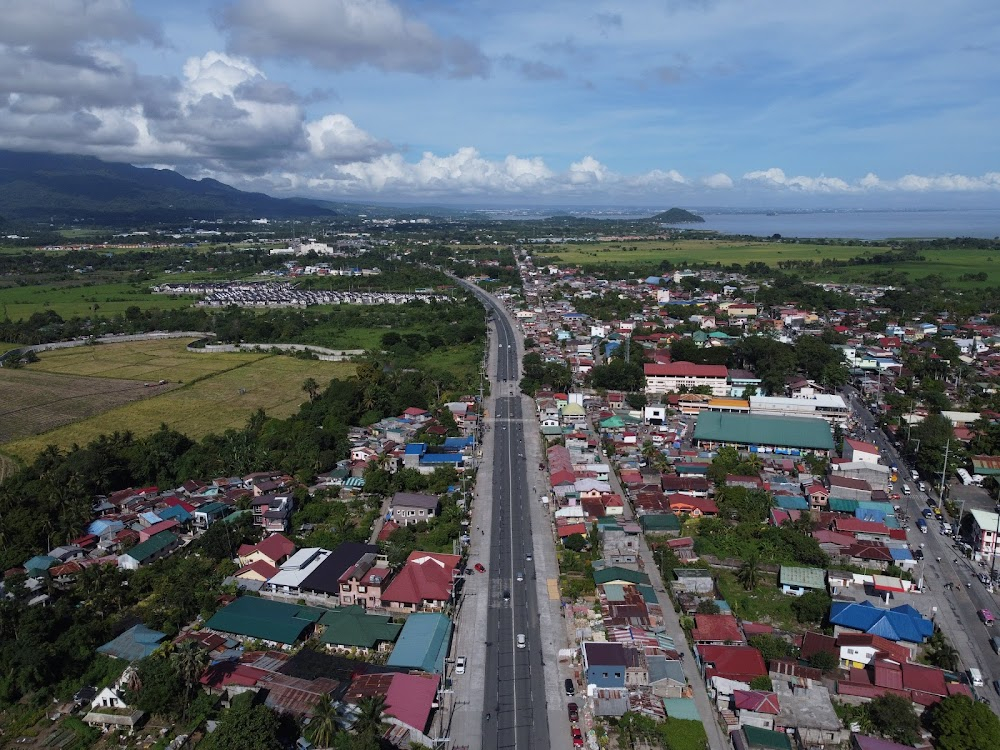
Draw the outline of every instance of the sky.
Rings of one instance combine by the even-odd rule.
[[[212,177],[237,187],[286,196],[464,205],[572,205],[914,208],[1000,206],[1000,7],[995,0],[843,0],[822,3],[794,0],[503,0],[0,0],[0,148],[92,155],[109,160],[171,168],[193,178]]]

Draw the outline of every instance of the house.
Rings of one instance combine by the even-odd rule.
[[[670,659],[663,655],[651,655],[646,656],[648,679],[648,684],[653,694],[660,698],[682,698],[687,691],[687,683],[682,664],[678,659]]]
[[[824,569],[787,566],[781,566],[779,578],[779,583],[783,593],[787,595],[800,596],[809,591],[826,591],[825,573]]]
[[[412,670],[417,670],[430,674],[444,674],[444,662],[449,650],[452,630],[452,622],[446,615],[438,613],[417,613],[409,615],[386,663],[387,666]]]
[[[255,545],[242,545],[237,552],[241,566],[246,566],[257,561],[265,561],[270,565],[276,567],[280,565],[291,555],[295,552],[295,544],[281,533],[274,533]]]
[[[135,570],[144,565],[167,556],[173,551],[180,546],[180,538],[168,531],[164,531],[136,545],[118,557],[118,567],[123,570]]]
[[[742,683],[749,688],[749,684],[755,677],[767,676],[768,672],[761,653],[755,648],[744,645],[697,645],[697,650],[700,657],[702,669],[706,682],[717,678]]]
[[[324,628],[319,641],[328,647],[340,650],[359,649],[366,653],[374,649],[381,651],[391,647],[398,637],[403,626],[399,623],[392,623],[388,615],[376,615],[367,613],[364,608],[357,605],[337,607],[323,615],[318,624]]]
[[[819,483],[813,483],[806,488],[805,495],[808,500],[811,509],[820,510],[825,510],[829,503],[830,493],[828,489],[823,485]]]
[[[732,696],[732,708],[736,713],[740,727],[749,725],[766,729],[773,730],[775,725],[775,717],[781,708],[777,696],[773,691],[753,690],[734,690]]]
[[[294,498],[290,495],[264,494],[253,498],[251,505],[254,525],[262,528],[267,532],[286,532],[290,529],[292,511],[294,507]]]
[[[686,514],[694,518],[703,517],[701,516],[712,517],[718,515],[718,508],[714,500],[707,498],[701,498],[683,494],[672,494],[667,497],[670,510],[675,513]]]
[[[585,642],[580,645],[583,661],[583,669],[588,685],[593,685],[599,688],[625,688],[628,663],[624,646],[619,643]]]
[[[372,553],[366,553],[353,565],[349,567],[339,578],[339,599],[342,606],[355,604],[365,608],[381,607],[383,587],[388,583],[390,572],[387,558],[383,555]]]
[[[193,513],[194,521],[194,525],[198,528],[205,529],[210,525],[221,518],[229,514],[232,510],[231,506],[221,502],[214,501],[195,508]]]
[[[405,746],[423,745],[433,708],[437,707],[437,694],[441,678],[435,674],[373,673],[355,676],[343,697],[346,702],[355,705],[365,698],[382,695],[385,700],[384,719],[386,723],[418,732],[418,737],[411,736]]]
[[[836,602],[832,604],[829,619],[834,628],[836,636],[845,631],[875,634],[894,642],[904,641],[916,644],[922,643],[933,634],[934,627],[932,622],[923,617],[919,612],[909,605],[903,605],[890,609],[877,607],[869,602]]]
[[[746,642],[735,617],[730,614],[695,614],[695,626],[692,630],[692,639],[697,644],[740,644]]]
[[[877,635],[869,634],[856,634],[843,632],[835,640],[837,654],[841,663],[844,667],[857,669],[866,667],[874,662],[876,658],[889,659],[900,664],[906,663],[911,656],[910,648]]]
[[[844,459],[848,462],[859,462],[879,464],[880,452],[878,447],[870,443],[850,438],[845,438],[842,453]]]
[[[118,659],[130,662],[136,662],[151,655],[158,647],[166,636],[163,632],[153,630],[141,624],[137,624],[128,629],[112,640],[98,647],[96,652]]]
[[[312,634],[321,618],[328,610],[250,596],[241,596],[217,612],[205,624],[205,629],[232,636],[238,640],[249,639],[259,640],[276,647],[289,647]]]
[[[422,609],[440,610],[451,600],[455,581],[460,573],[461,556],[430,552],[413,551],[387,588],[382,596],[382,605],[391,610],[414,612]]]
[[[776,720],[778,726],[794,730],[799,747],[818,748],[840,748],[848,741],[850,730],[844,727],[833,706],[829,691],[826,686],[808,681],[779,679],[773,681],[780,707]]]
[[[367,555],[374,554],[378,563],[378,567],[384,569],[388,568],[386,558],[380,556],[377,546],[362,543],[344,542],[333,551],[324,554],[319,562],[310,566],[298,583],[298,590],[313,597],[323,599],[333,598],[339,600],[342,591],[355,598],[361,594],[359,588],[365,585],[358,581],[350,588],[346,590],[341,587],[350,581],[341,581],[345,574]],[[282,568],[282,572],[295,557],[294,555]],[[373,578],[381,575],[374,572]],[[369,585],[375,585],[373,581]],[[365,597],[367,603],[367,593]]]
[[[440,500],[437,496],[420,493],[397,492],[390,501],[390,512],[393,520],[401,526],[405,526],[433,519],[436,516]]]
[[[90,709],[82,720],[88,725],[106,731],[117,729],[124,730],[131,734],[145,716],[144,712],[128,705],[125,699],[125,693],[124,686],[132,676],[132,671],[129,667],[113,687],[105,687],[98,693],[91,702]]]
[[[831,497],[851,499],[861,501],[871,501],[872,488],[867,481],[833,474],[829,480]]]

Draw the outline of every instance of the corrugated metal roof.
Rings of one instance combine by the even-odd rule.
[[[816,418],[783,417],[709,412],[703,411],[698,415],[694,435],[695,440],[810,449],[833,450],[834,446],[830,426],[825,420]]]

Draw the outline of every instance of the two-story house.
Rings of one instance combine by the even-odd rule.
[[[424,521],[428,521],[436,517],[440,499],[436,496],[421,493],[397,492],[390,501],[390,510],[393,520],[401,526],[411,525]]]
[[[251,505],[254,525],[262,528],[269,532],[287,532],[290,527],[291,515],[294,505],[293,497],[289,494],[267,494],[252,498]]]
[[[623,644],[617,643],[592,642],[584,642],[581,649],[583,658],[584,671],[588,685],[594,685],[599,688],[624,688],[626,683],[626,674],[628,667],[628,661]]]
[[[365,553],[357,562],[349,567],[340,577],[338,582],[340,587],[339,600],[342,606],[355,604],[367,608],[376,608],[381,606],[383,588],[388,585],[391,571],[386,556],[375,553]]]

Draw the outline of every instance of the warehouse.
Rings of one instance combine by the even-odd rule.
[[[700,448],[713,449],[726,445],[730,445],[745,451],[761,453],[772,453],[795,456],[810,453],[828,456],[835,449],[830,426],[824,419],[702,412],[697,419],[693,440]]]

